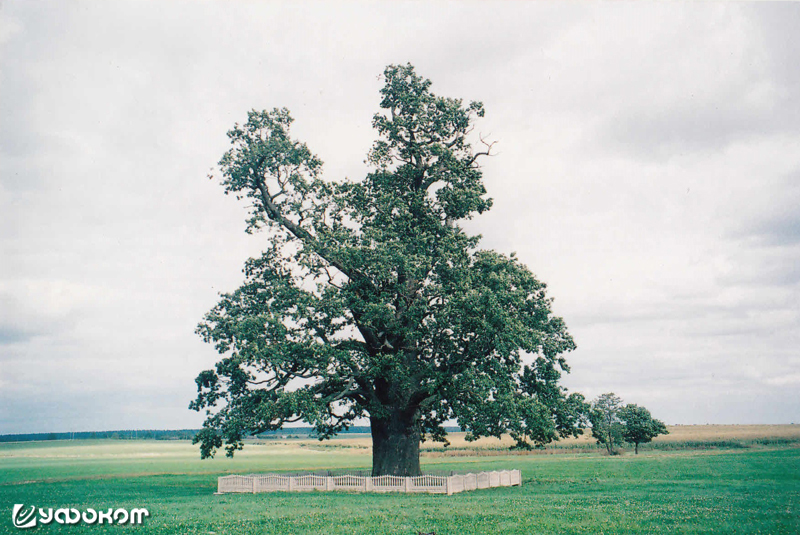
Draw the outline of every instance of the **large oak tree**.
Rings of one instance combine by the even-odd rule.
[[[359,181],[328,181],[321,179],[322,163],[304,144],[289,137],[292,119],[286,109],[248,113],[247,121],[228,132],[232,145],[219,162],[224,191],[250,200],[248,231],[266,232],[264,253],[246,262],[244,285],[222,298],[198,326],[198,333],[224,356],[213,369],[198,374],[198,395],[191,408],[208,413],[203,430],[195,437],[205,458],[225,444],[229,456],[242,447],[242,438],[300,420],[313,425],[321,438],[328,438],[362,418],[368,418],[373,438],[373,474],[418,475],[420,440],[446,441],[443,423],[454,420],[473,438],[510,433],[519,446],[541,445],[576,432],[586,408],[582,395],[567,393],[558,380],[569,369],[562,355],[576,347],[561,318],[554,316],[544,286],[514,257],[478,248],[480,237],[467,235],[460,223],[491,208],[478,162],[492,147],[483,141],[477,152],[468,141],[475,119],[485,114],[481,103],[437,96],[430,91],[431,84],[409,65],[386,67],[379,111],[372,121],[378,137],[367,157],[372,171]]]

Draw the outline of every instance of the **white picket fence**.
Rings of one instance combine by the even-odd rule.
[[[381,476],[375,477],[348,475],[333,476],[305,475],[296,476],[272,474],[234,475],[218,477],[218,493],[250,493],[284,491],[288,492],[317,490],[324,491],[347,490],[351,491],[372,492],[439,493],[449,495],[460,492],[471,490],[505,486],[521,486],[521,470],[504,470],[498,471],[473,473],[445,476],[424,475],[415,477]]]

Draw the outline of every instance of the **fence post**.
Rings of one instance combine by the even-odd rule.
[[[252,489],[252,493],[256,494],[256,491],[257,477],[253,476],[251,476]]]
[[[288,491],[291,492],[294,490],[294,478],[293,476],[289,476],[288,479]]]
[[[325,485],[325,491],[329,491],[333,490],[333,477],[327,475]]]
[[[445,483],[446,493],[448,495],[452,495],[452,489],[451,480],[453,476],[448,476],[446,479]]]
[[[369,492],[373,490],[373,481],[372,477],[368,476],[366,478],[365,476],[364,491]]]
[[[406,492],[407,493],[411,491],[411,477],[407,476],[404,479],[404,492]]]

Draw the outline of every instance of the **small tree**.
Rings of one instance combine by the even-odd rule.
[[[592,434],[598,444],[604,445],[610,455],[617,455],[616,446],[622,445],[624,440],[623,435],[623,424],[620,418],[620,412],[622,409],[622,401],[619,397],[612,393],[607,393],[600,396],[591,403],[590,420],[592,427]]]
[[[618,415],[623,424],[623,437],[626,442],[631,443],[635,445],[635,453],[638,454],[638,446],[642,443],[648,443],[655,437],[659,435],[668,434],[665,424],[661,421],[653,418],[648,410],[635,404],[628,404],[624,408],[620,409]]]

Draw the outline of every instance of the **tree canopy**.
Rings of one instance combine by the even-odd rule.
[[[635,454],[638,454],[638,450],[639,444],[651,442],[654,437],[669,433],[665,425],[662,421],[652,418],[651,414],[646,408],[633,404],[628,404],[619,411],[619,417],[623,424],[623,438],[627,442],[635,445]]]
[[[614,455],[618,453],[616,447],[622,445],[624,441],[623,434],[623,424],[620,418],[620,411],[622,407],[622,399],[617,396],[613,393],[605,393],[600,396],[591,403],[591,410],[589,414],[592,428],[592,434],[598,443],[605,447],[609,455]]]
[[[633,404],[623,405],[623,401],[613,393],[605,393],[592,402],[589,416],[592,426],[592,433],[598,444],[605,446],[609,454],[613,455],[617,453],[616,447],[626,442],[634,445],[636,455],[640,444],[649,442],[656,436],[669,433],[665,425],[659,420],[654,419],[646,408]]]
[[[291,116],[287,109],[248,112],[247,121],[228,132],[231,145],[218,164],[224,191],[251,201],[246,231],[267,233],[263,254],[246,262],[242,286],[224,295],[198,326],[197,332],[223,356],[214,368],[197,376],[198,395],[189,407],[208,413],[203,429],[197,436],[203,458],[225,445],[229,456],[242,447],[243,437],[301,420],[312,424],[321,438],[328,438],[360,418],[368,418],[373,436],[373,474],[418,475],[420,442],[426,438],[446,442],[444,423],[454,419],[471,439],[510,433],[521,447],[531,447],[577,433],[587,407],[581,394],[568,394],[558,381],[569,369],[563,355],[576,347],[563,321],[553,314],[545,286],[514,256],[478,248],[480,236],[467,235],[460,223],[491,208],[478,160],[491,152],[491,144],[479,138],[480,150],[472,150],[470,139],[474,121],[484,115],[483,104],[434,95],[430,81],[419,76],[411,65],[391,65],[384,70],[379,111],[372,120],[378,138],[366,158],[372,169],[362,180],[322,180],[322,162],[305,144],[290,137]]]

